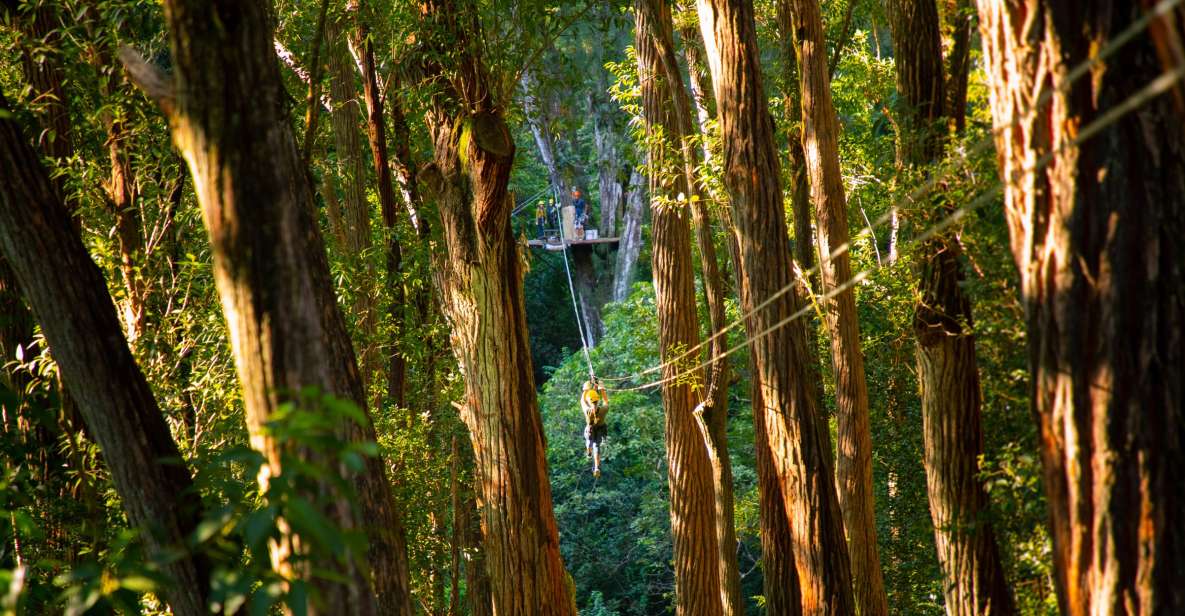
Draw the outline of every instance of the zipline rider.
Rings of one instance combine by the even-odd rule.
[[[594,464],[593,474],[595,478],[600,476],[600,455],[601,445],[607,435],[607,427],[605,420],[607,413],[607,395],[605,389],[598,379],[593,377],[582,385],[581,405],[586,422],[584,433],[586,444],[586,456],[592,456]]]

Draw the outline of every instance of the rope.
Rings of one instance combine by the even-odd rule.
[[[1048,152],[1021,173],[1007,180],[999,181],[965,206],[959,208],[912,240],[910,244],[923,242],[933,237],[1001,194],[1004,186],[1011,186],[1024,177],[1041,170],[1051,162],[1055,156],[1068,148],[1077,146],[1153,98],[1165,93],[1185,76],[1185,65],[1173,71],[1163,73],[1140,90],[1106,112],[1082,129],[1075,138]],[[656,387],[681,379],[701,369],[705,368],[746,347],[751,343],[810,313],[813,306],[807,305],[798,311],[722,353],[679,373],[646,384],[630,387],[608,389],[616,392],[639,391]],[[884,266],[876,265],[860,272],[841,285],[820,297],[824,301],[844,292],[867,279],[875,271]],[[805,284],[805,276],[801,282],[797,280],[745,315],[746,317],[769,304],[773,298],[782,295],[796,284]],[[686,354],[655,367],[659,369],[686,355]],[[735,327],[744,317],[727,328]],[[1174,4],[1181,0],[1168,0]],[[654,368],[643,372],[653,372]]]
[[[1013,118],[1007,125],[996,127],[986,136],[945,164],[922,185],[895,203],[873,222],[852,237],[858,237],[865,232],[872,232],[890,221],[901,209],[904,204],[924,198],[967,160],[986,151],[992,145],[997,134],[1015,127],[1026,119],[1031,119],[1057,92],[1067,92],[1073,83],[1112,55],[1149,25],[1153,20],[1166,14],[1185,0],[1163,0],[1113,38],[1096,54],[1080,63],[1069,72],[1066,79],[1057,88],[1045,89],[1026,113]],[[783,295],[791,291],[800,282],[795,280],[770,296],[735,320],[677,356],[636,374],[622,377],[602,377],[603,381],[624,382],[661,371],[667,366],[681,362],[729,331],[744,323],[749,317],[766,308]],[[828,260],[836,258],[850,250],[853,240],[834,249]],[[819,271],[823,261],[802,273],[802,280]],[[964,216],[971,211],[965,207],[954,212],[951,218]],[[1139,97],[1141,93],[1135,93],[1119,107]],[[1162,74],[1161,79],[1173,77],[1174,72]],[[638,388],[616,389],[616,391],[628,391]],[[1097,119],[1096,123],[1108,118],[1104,116]],[[715,363],[713,359],[703,365]],[[828,299],[829,293],[820,299]],[[1080,132],[1078,140],[1084,136]],[[1001,181],[997,189],[1004,185]]]
[[[575,317],[581,341],[582,349],[587,367],[590,380],[595,380],[595,373],[590,354],[586,328],[577,299],[577,294],[575,290],[568,258],[569,243],[564,234],[564,224],[562,211],[560,212],[559,229],[564,265]]]

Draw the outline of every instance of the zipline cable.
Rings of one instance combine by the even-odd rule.
[[[578,303],[570,268],[568,257],[569,242],[564,234],[564,223],[562,211],[560,211],[559,229],[564,265],[575,317],[581,341],[582,350],[586,363],[590,380],[595,380],[595,371],[591,359],[589,348],[589,340],[586,334],[586,327]]]
[[[1045,154],[1029,167],[1005,181],[1001,180],[966,205],[955,210],[951,214],[916,237],[909,243],[920,243],[928,240],[952,225],[1000,194],[1005,186],[1011,186],[1017,181],[1042,169],[1050,163],[1056,155],[1068,148],[1077,146],[1151,99],[1163,94],[1185,77],[1185,65],[1174,70],[1163,73],[1140,90],[1104,113],[1080,131],[1076,137]],[[813,304],[808,304],[796,312],[720,354],[684,371],[643,385],[608,389],[615,392],[642,391],[681,379],[711,365],[744,348],[753,342],[813,311]],[[827,300],[854,287],[883,266],[877,265],[860,272],[841,285],[821,296],[819,300]],[[795,285],[805,284],[805,276],[774,295],[782,295]],[[675,362],[670,360],[659,365],[658,369]]]
[[[1044,89],[1025,114],[1019,114],[1006,125],[993,128],[989,134],[964,151],[959,151],[957,158],[943,164],[938,173],[934,174],[922,185],[895,203],[872,223],[852,236],[859,237],[865,232],[872,232],[890,221],[895,214],[899,213],[905,203],[919,200],[929,194],[964,162],[984,152],[993,144],[996,134],[1014,128],[1026,119],[1032,119],[1039,111],[1056,93],[1068,91],[1073,82],[1085,75],[1093,68],[1112,55],[1149,25],[1153,20],[1166,14],[1185,0],[1162,0],[1122,32],[1115,36],[1096,54],[1080,63],[1069,72],[1066,79],[1056,87]],[[729,331],[744,323],[746,319],[769,306],[802,282],[796,280],[773,294],[726,326],[675,357],[635,374],[622,377],[602,377],[603,381],[627,381],[660,371],[668,365],[681,362]],[[835,249],[830,255],[828,261],[848,252],[855,241],[850,240]],[[810,275],[819,271],[823,261],[802,273],[802,281],[808,280]],[[1161,74],[1162,78],[1174,73]],[[1138,93],[1128,99],[1134,99]]]

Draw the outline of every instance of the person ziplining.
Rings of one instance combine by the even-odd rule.
[[[601,450],[608,431],[606,417],[608,411],[607,396],[605,389],[596,376],[588,380],[582,386],[581,405],[585,420],[584,436],[586,447],[586,457],[591,457],[593,461],[593,477],[600,477],[600,470]]]

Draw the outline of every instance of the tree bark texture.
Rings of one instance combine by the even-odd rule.
[[[1004,202],[1028,329],[1033,408],[1040,429],[1045,485],[1048,496],[1057,590],[1062,615],[1141,615],[1185,613],[1185,432],[1185,251],[1180,240],[1185,231],[1185,157],[1181,117],[1167,95],[1149,101],[1078,144],[1080,132],[1163,73],[1151,36],[1138,35],[1085,77],[1070,84],[1067,74],[1142,15],[1139,4],[1101,0],[1087,2],[982,0],[978,4],[1001,176],[1006,180]],[[1052,91],[1050,100],[1036,107],[1037,94]]]
[[[635,44],[647,137],[647,167],[652,170],[650,185],[653,236],[652,261],[659,321],[659,346],[664,363],[663,378],[672,378],[686,369],[685,363],[668,361],[700,343],[691,250],[690,212],[686,203],[676,203],[676,195],[693,193],[684,170],[684,130],[675,99],[676,87],[683,96],[683,111],[687,105],[680,78],[677,87],[665,62],[674,58],[669,9],[661,0],[636,0],[634,10],[636,23]],[[673,380],[663,385],[663,395],[676,595],[676,613],[682,615],[724,615],[733,609],[721,579],[712,466],[693,413],[700,401],[697,391],[705,386],[703,370],[696,370],[687,378]]]
[[[988,510],[988,496],[979,475],[978,459],[984,446],[980,415],[980,385],[971,320],[971,304],[962,287],[964,276],[959,257],[959,244],[952,231],[922,244],[919,256],[919,298],[914,317],[918,379],[921,391],[927,489],[939,563],[942,569],[946,611],[950,616],[1005,615],[1016,613]],[[889,13],[900,102],[897,158],[900,169],[914,172],[940,161],[944,140],[943,117],[947,110],[939,17],[935,2],[926,0],[892,0]],[[952,209],[936,198],[934,214],[945,215]]]
[[[345,322],[334,295],[325,250],[315,219],[311,187],[284,111],[286,98],[271,43],[272,25],[267,3],[241,0],[212,5],[194,0],[166,1],[175,70],[171,82],[127,52],[124,63],[143,88],[156,98],[168,115],[174,142],[188,163],[213,249],[215,278],[228,324],[235,363],[242,385],[251,443],[268,458],[259,478],[266,492],[271,477],[282,472],[281,455],[289,446],[270,437],[263,428],[278,408],[308,388],[366,407],[365,395]],[[368,457],[363,472],[351,473],[328,460],[321,461],[353,482],[359,504],[358,511],[325,480],[306,496],[326,507],[326,514],[342,529],[364,528],[370,540],[369,572],[359,553],[318,564],[332,569],[337,576],[311,580],[320,598],[310,606],[311,613],[394,613],[403,602],[396,530],[399,526],[382,460]],[[310,541],[297,533],[287,532],[272,547],[274,566],[285,577],[305,576],[308,564],[291,558],[308,550]],[[376,439],[369,415],[360,425],[343,426],[343,438],[359,441]]]
[[[176,554],[163,568],[172,583],[160,593],[176,614],[206,614],[210,567],[204,556],[190,551],[188,538],[201,519],[202,507],[189,474],[146,380],[128,348],[102,274],[88,254],[59,193],[14,120],[0,116],[0,173],[7,179],[0,186],[0,243],[48,341],[63,377],[107,463],[131,525],[141,530],[149,554]],[[7,103],[0,97],[0,110],[9,111]]]
[[[642,245],[642,227],[645,219],[648,180],[636,168],[630,171],[630,178],[625,188],[622,224],[614,272],[612,300],[616,302],[624,301],[628,297],[634,281],[634,274]]]
[[[766,613],[771,616],[797,616],[803,613],[799,582],[794,561],[794,541],[789,524],[781,487],[769,444],[760,385],[754,365],[750,365],[754,373],[752,390],[754,431],[755,435],[755,461],[759,484],[759,511],[761,535],[763,587]]]
[[[798,58],[800,47],[793,24],[791,0],[779,0],[777,7],[777,22],[781,43],[783,94],[783,106],[785,110],[785,122],[788,129],[787,140],[791,182],[791,200],[794,223],[794,255],[798,265],[805,272],[814,268],[816,243],[811,222],[810,189],[803,146]],[[813,288],[818,289],[818,273],[812,273],[808,278]]]
[[[562,563],[546,465],[544,437],[531,365],[519,256],[509,217],[514,204],[506,190],[516,148],[499,104],[493,99],[489,74],[483,62],[474,5],[464,0],[421,0],[425,46],[435,53],[425,59],[430,77],[443,78],[446,86],[433,102],[428,121],[434,144],[434,164],[420,172],[422,184],[435,200],[440,217],[444,248],[433,253],[434,278],[451,331],[452,346],[465,377],[465,397],[461,415],[469,431],[474,451],[483,540],[494,612],[504,614],[575,616],[574,595]],[[448,67],[434,65],[435,58],[449,58]]]
[[[836,494],[829,435],[819,408],[817,370],[809,361],[805,322],[797,320],[752,340],[770,451],[782,490],[782,495],[794,542],[794,558],[800,585],[803,614],[854,614],[848,553]],[[743,307],[746,311],[794,283],[780,187],[780,170],[761,76],[752,4],[741,0],[699,0],[697,4],[713,82],[724,146],[725,184],[729,192],[739,245]],[[764,332],[804,306],[801,288],[795,287],[746,320],[748,336]]]
[[[849,544],[855,595],[862,616],[881,616],[889,613],[877,545],[875,509],[872,485],[872,451],[868,396],[854,288],[849,288],[824,301],[826,322],[830,334],[833,366],[836,380],[837,452],[836,478],[839,500]],[[818,0],[792,0],[791,19],[801,51],[799,86],[802,120],[802,142],[810,190],[819,228],[817,239],[820,262],[821,292],[830,293],[848,282],[852,277],[849,252],[845,251],[832,258],[831,252],[849,243],[846,201],[838,154],[838,126],[831,98],[827,55]]]
[[[693,102],[684,84],[675,49],[671,10],[665,0],[645,0],[647,23],[659,66],[665,74],[674,122],[668,136],[680,153],[684,182],[701,264],[701,278],[712,333],[721,332],[726,325],[726,312],[723,286],[712,233],[707,201],[698,179],[699,151],[694,145],[697,122],[692,113]],[[716,534],[717,568],[720,578],[721,603],[725,616],[743,613],[736,548],[732,471],[727,442],[728,386],[731,376],[727,358],[728,338],[722,335],[713,339],[706,352],[708,358],[720,358],[707,369],[707,380],[702,401],[697,407],[697,425],[701,430],[711,469],[715,512],[714,529]]]

